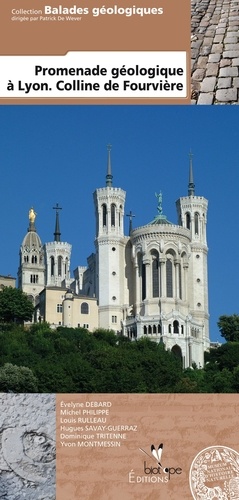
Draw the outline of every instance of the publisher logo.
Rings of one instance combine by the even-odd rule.
[[[135,471],[132,469],[129,474],[129,482],[134,483],[161,483],[165,483],[169,482],[174,475],[176,477],[182,473],[182,468],[178,466],[165,466],[165,464],[162,460],[163,444],[162,442],[159,446],[151,445],[151,448],[147,449],[139,448],[139,449],[147,458],[143,462],[143,475],[140,476],[135,474]]]
[[[229,500],[233,499],[235,500],[239,499],[239,453],[232,449],[225,446],[212,446],[200,451],[193,461],[190,470],[189,478],[191,491],[192,495],[195,500],[202,498],[206,500],[215,499]]]

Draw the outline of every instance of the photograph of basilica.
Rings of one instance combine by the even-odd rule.
[[[95,252],[88,257],[86,266],[78,266],[70,276],[71,244],[62,239],[60,227],[60,205],[53,207],[56,215],[53,241],[43,244],[37,232],[36,213],[33,207],[29,209],[29,224],[20,248],[20,261],[18,271],[18,287],[30,297],[35,306],[35,322],[47,321],[54,329],[59,325],[70,327],[83,327],[91,331],[99,327],[112,330],[118,335],[122,335],[134,340],[146,337],[157,343],[161,342],[181,358],[183,367],[188,367],[195,363],[201,368],[204,363],[204,351],[210,347],[209,330],[207,259],[208,254],[206,231],[208,201],[202,196],[197,194],[194,182],[192,156],[190,155],[188,186],[185,180],[185,193],[176,200],[177,224],[171,223],[164,214],[162,192],[155,193],[156,214],[147,224],[140,227],[133,228],[134,213],[125,214],[126,192],[120,187],[115,186],[113,180],[113,169],[111,165],[111,148],[108,147],[106,176],[102,187],[96,189],[93,195],[95,214]],[[125,216],[128,216],[128,232],[124,228]],[[188,174],[185,168],[185,179]]]

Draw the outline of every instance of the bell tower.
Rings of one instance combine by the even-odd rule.
[[[45,244],[46,272],[46,286],[54,286],[59,287],[63,286],[68,287],[70,283],[70,270],[71,246],[69,243],[61,241],[61,237],[59,215],[59,211],[63,209],[57,204],[53,208],[56,212],[56,216],[54,237],[54,241]]]
[[[95,240],[96,256],[96,293],[99,303],[99,323],[103,328],[110,329],[117,331],[121,330],[122,310],[122,304],[124,304],[124,300],[125,280],[124,273],[125,251],[126,239],[124,235],[124,210],[126,193],[120,188],[113,187],[113,178],[111,166],[111,145],[107,146],[108,153],[106,179],[106,183],[105,187],[97,189],[94,193],[94,200],[96,223],[96,236]]]
[[[189,270],[188,297],[190,313],[196,322],[203,324],[204,338],[205,348],[209,347],[209,329],[208,322],[209,318],[208,307],[208,274],[207,257],[208,251],[206,230],[208,202],[204,197],[195,195],[195,187],[193,175],[193,170],[192,153],[190,153],[188,196],[179,198],[176,203],[178,218],[178,223],[189,231],[191,240],[190,249]]]
[[[44,287],[45,281],[45,268],[44,253],[42,243],[35,226],[36,213],[32,206],[29,211],[29,224],[27,232],[22,242],[19,253],[20,259],[18,271],[18,288],[25,292],[32,301],[34,305],[38,305],[39,294]]]

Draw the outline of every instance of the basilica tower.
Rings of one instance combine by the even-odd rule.
[[[209,335],[209,328],[208,324],[209,320],[208,305],[208,275],[207,256],[208,252],[206,232],[207,217],[208,201],[202,196],[195,195],[195,187],[193,173],[192,155],[190,152],[189,178],[188,189],[188,196],[179,198],[176,203],[178,218],[178,223],[183,227],[189,230],[191,242],[190,245],[189,271],[188,276],[188,291],[187,298],[189,305],[189,321],[192,317],[195,322],[203,328],[198,330],[192,323],[191,330],[192,336],[199,337],[204,344],[205,349],[210,346]]]
[[[52,208],[56,211],[56,216],[54,238],[54,242],[49,242],[45,244],[46,273],[46,287],[52,286],[59,287],[63,286],[67,288],[70,284],[70,270],[71,246],[69,243],[61,241],[61,237],[59,216],[59,212],[61,209],[57,203],[56,206]]]
[[[121,330],[121,325],[123,306],[125,302],[125,290],[126,286],[125,279],[125,248],[127,240],[124,235],[124,210],[126,193],[120,188],[113,187],[113,179],[111,165],[111,146],[108,146],[108,157],[107,164],[106,183],[105,187],[97,189],[94,193],[94,199],[96,223],[96,237],[95,241],[96,255],[96,293],[99,303],[99,323],[101,327],[115,330],[116,332]]]
[[[42,244],[39,235],[37,234],[35,225],[36,213],[32,207],[29,211],[29,224],[27,233],[24,238],[20,248],[20,261],[18,271],[18,288],[25,292],[32,301],[34,305],[37,305],[40,291],[44,288],[45,270],[44,253]]]

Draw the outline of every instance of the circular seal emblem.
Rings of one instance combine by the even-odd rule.
[[[239,500],[239,453],[232,449],[225,446],[213,446],[202,450],[194,459],[191,466],[189,476],[190,486],[192,495],[195,500]]]

